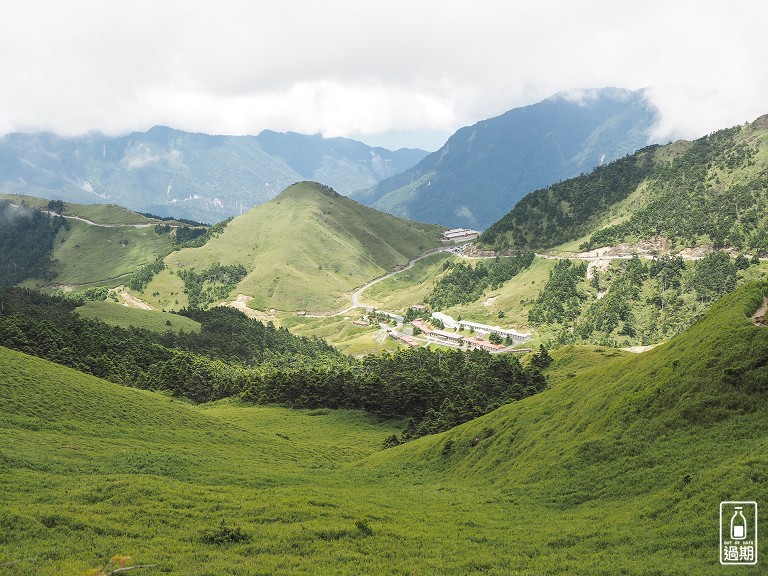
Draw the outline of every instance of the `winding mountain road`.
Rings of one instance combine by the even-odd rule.
[[[327,318],[341,316],[357,308],[371,308],[372,306],[367,305],[360,301],[362,293],[375,284],[380,282],[405,271],[413,267],[416,262],[431,255],[449,251],[449,248],[438,248],[428,250],[411,259],[404,267],[394,270],[384,275],[374,279],[368,282],[359,288],[353,293],[351,298],[352,302],[351,306],[335,313],[323,314],[305,315],[309,318]],[[396,315],[390,315],[393,317],[400,317]]]

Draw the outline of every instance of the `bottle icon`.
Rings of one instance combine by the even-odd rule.
[[[731,538],[735,540],[742,540],[747,538],[747,529],[746,519],[741,511],[743,507],[735,507],[734,515],[732,516],[730,525],[731,529]]]

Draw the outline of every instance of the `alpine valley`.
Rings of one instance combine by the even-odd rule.
[[[228,212],[195,210],[142,214],[115,205],[91,204],[83,184],[62,184],[61,172],[3,155],[3,166],[25,167],[27,188],[7,185],[0,203],[0,575],[116,574],[129,569],[148,574],[485,574],[720,575],[720,502],[768,502],[768,116],[688,142],[648,145],[654,114],[640,93],[603,89],[574,100],[560,96],[459,131],[436,155],[366,149],[356,161],[357,179],[329,177],[344,163],[313,152],[331,142],[309,137],[305,151],[280,152],[293,171],[281,188]],[[163,169],[194,154],[174,155],[169,141],[211,145],[206,163],[218,182],[241,183],[244,141],[224,140],[155,128],[163,145],[126,147]],[[756,565],[739,566],[739,574],[762,575],[768,550],[760,527]],[[69,150],[86,165],[109,146],[95,141]],[[189,184],[203,188],[213,182],[181,167]],[[386,175],[359,158],[388,158]],[[477,239],[473,231],[445,233],[456,225],[485,228]],[[138,181],[125,180],[123,190],[139,195]]]

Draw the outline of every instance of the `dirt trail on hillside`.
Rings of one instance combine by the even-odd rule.
[[[762,327],[768,327],[768,297],[764,297],[762,306],[756,311],[751,318],[755,325]]]

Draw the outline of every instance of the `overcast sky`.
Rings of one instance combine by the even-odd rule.
[[[215,134],[256,134],[265,129],[349,137],[392,148],[407,146],[435,150],[458,128],[540,100],[557,92],[600,87],[647,88],[664,117],[658,131],[662,138],[694,137],[768,114],[768,2],[761,0],[393,0],[378,2],[355,0],[4,0],[0,12],[0,132],[50,130],[69,135],[95,130],[111,134],[147,129],[156,124]]]

